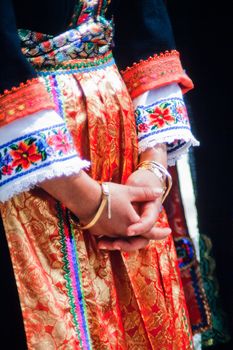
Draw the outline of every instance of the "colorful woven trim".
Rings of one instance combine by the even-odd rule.
[[[57,212],[59,230],[61,247],[63,258],[65,276],[67,291],[69,298],[70,307],[70,311],[73,317],[73,321],[75,328],[80,347],[80,349],[87,350],[91,350],[92,348],[88,324],[88,318],[85,301],[82,283],[82,274],[80,269],[78,253],[75,240],[72,222],[70,215],[68,210],[62,206],[58,201],[56,206]]]
[[[55,66],[47,66],[42,69],[38,70],[38,74],[41,76],[44,76],[52,74],[64,74],[64,70],[66,70],[66,75],[67,73],[71,74],[87,72],[92,71],[98,69],[102,69],[106,67],[115,63],[111,50],[105,54],[101,56],[91,58],[83,59],[76,59],[68,61],[61,62],[61,63]]]
[[[19,87],[14,87],[10,90],[5,90],[3,95],[0,95],[0,127],[4,126],[16,120],[37,112],[43,110],[54,109],[55,107],[54,103],[50,99],[49,95],[44,85],[39,78],[34,78],[36,79],[29,80],[25,83],[21,83]]]
[[[164,53],[150,57],[146,60],[142,60],[138,63],[134,63],[132,66],[121,72],[129,92],[132,98],[135,98],[145,92],[174,82],[179,83],[184,93],[193,88],[193,84],[190,78],[187,76],[182,67],[179,56],[179,52],[175,50],[167,51]]]

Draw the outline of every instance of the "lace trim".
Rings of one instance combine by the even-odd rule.
[[[167,51],[164,53],[150,57],[146,60],[142,60],[137,63],[134,63],[131,67],[127,67],[127,69],[121,72],[129,92],[131,96],[131,98],[135,98],[141,94],[149,90],[156,88],[172,83],[176,82],[180,84],[183,92],[184,93],[193,88],[193,84],[191,80],[185,73],[181,65],[178,51],[172,50],[171,52]]]
[[[41,110],[50,109],[54,109],[55,107],[54,103],[50,99],[49,95],[40,77],[35,79],[29,80],[25,83],[21,83],[18,87],[14,87],[10,90],[5,90],[3,95],[0,96],[0,127],[7,125],[12,122],[16,120],[37,112]]]
[[[177,160],[178,160],[185,154],[186,154],[191,146],[199,146],[199,142],[195,139],[189,130],[183,130],[179,133],[175,130],[169,130],[164,132],[166,133],[160,135],[156,133],[153,135],[149,136],[143,140],[139,141],[138,148],[139,150],[139,154],[145,151],[146,149],[151,148],[161,143],[168,143],[168,166],[174,166]]]
[[[45,180],[51,179],[56,177],[73,175],[79,173],[81,169],[85,169],[89,167],[90,163],[89,162],[73,156],[73,158],[64,159],[58,160],[54,163],[41,169],[39,169],[35,172],[27,174],[23,176],[23,182],[21,178],[19,178],[15,182],[13,187],[11,182],[7,184],[1,189],[0,196],[0,202],[4,202],[8,200],[14,196],[26,191],[30,190],[37,185]]]
[[[47,167],[54,163],[77,157],[77,153],[73,147],[71,136],[63,123],[58,125],[55,125],[25,134],[0,146],[0,188],[4,188],[8,184],[14,184],[19,178],[23,182],[24,177],[39,170]]]

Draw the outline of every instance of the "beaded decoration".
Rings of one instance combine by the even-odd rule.
[[[29,80],[25,83],[21,83],[18,87],[14,87],[10,90],[5,90],[3,95],[0,95],[0,127],[4,126],[16,120],[37,112],[43,110],[54,109],[55,105],[50,99],[49,95],[42,81],[38,78],[33,78],[35,79]]]
[[[127,86],[129,92],[132,98],[136,98],[143,93],[149,90],[163,86],[167,84],[175,82],[180,84],[183,92],[184,93],[193,88],[193,84],[190,78],[187,76],[182,67],[179,56],[179,52],[175,50],[167,51],[158,55],[157,54],[152,57],[150,57],[146,60],[141,60],[137,63],[134,63],[131,67],[127,67],[126,70],[121,71],[124,80]]]

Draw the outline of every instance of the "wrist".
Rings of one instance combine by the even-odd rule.
[[[102,193],[101,186],[98,182],[94,180],[84,172],[82,171],[81,175],[77,178],[73,179],[72,190],[72,196],[74,199],[68,206],[71,211],[77,216],[82,224],[87,224],[93,217],[97,211],[102,199]]]
[[[43,189],[56,199],[61,202],[77,216],[85,222],[90,220],[97,210],[101,200],[101,187],[98,182],[89,177],[85,172],[81,170],[78,175],[56,177],[52,179],[47,180],[41,183],[40,186]]]
[[[155,161],[149,160],[150,161],[146,160],[141,162],[137,165],[137,170],[141,169],[144,171],[149,171],[153,173],[159,180],[161,184],[163,190],[163,194],[162,201],[163,202],[169,193],[171,189],[172,185],[172,178],[170,174],[165,167],[161,164]]]
[[[143,152],[140,154],[139,159],[139,163],[143,162],[144,161],[155,161],[161,164],[166,168],[167,168],[167,145],[164,143],[160,143],[162,144],[157,144],[156,146],[149,148],[148,148]]]

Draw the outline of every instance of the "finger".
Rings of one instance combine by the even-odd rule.
[[[169,227],[165,228],[156,227],[154,226],[150,231],[144,234],[144,238],[145,237],[151,240],[161,240],[166,238],[170,235],[172,231]]]
[[[149,202],[145,203],[142,207],[141,216],[140,220],[136,223],[134,223],[128,227],[127,231],[127,235],[130,236],[134,236],[143,235],[147,232],[151,230],[153,226],[154,226],[158,216],[158,212],[157,205],[156,207],[154,200],[153,202]]]
[[[127,186],[130,197],[131,202],[142,202],[153,201],[157,198],[161,196],[163,192],[163,189],[159,188],[145,187]]]
[[[119,250],[127,252],[132,251],[138,250],[144,248],[148,245],[149,241],[147,238],[141,237],[132,237],[132,238],[128,240],[124,239],[118,239],[113,242],[111,242],[107,240],[103,240],[98,242],[98,248],[102,250],[111,250],[109,251],[115,250]]]

